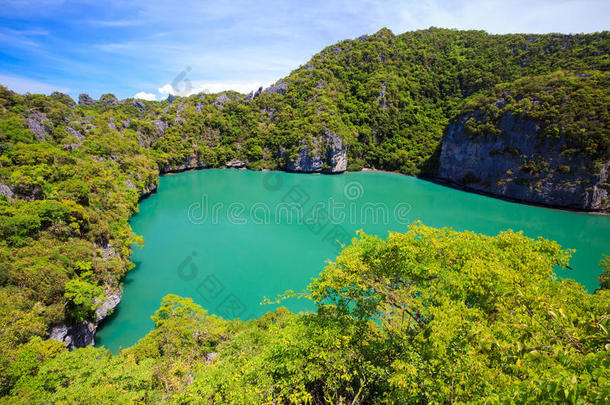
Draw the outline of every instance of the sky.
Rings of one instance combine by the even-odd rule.
[[[491,33],[568,33],[595,32],[610,29],[610,1],[606,0],[446,0],[413,0],[401,1],[381,0],[241,1],[79,0],[1,0],[0,13],[0,83],[19,93],[49,93],[55,91],[67,93],[76,99],[81,92],[96,98],[108,91],[120,98],[136,97],[161,100],[171,93],[182,95],[203,91],[214,92],[231,89],[245,93],[273,83],[308,61],[313,54],[338,41],[376,32],[385,26],[396,34],[431,27],[484,30]]]

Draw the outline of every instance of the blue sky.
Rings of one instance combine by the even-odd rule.
[[[523,1],[469,0],[351,1],[347,0],[301,1],[173,1],[145,0],[123,1],[3,0],[0,9],[0,83],[18,92],[49,93],[57,89],[76,97],[83,91],[96,98],[108,91],[124,99],[138,94],[142,97],[160,99],[167,96],[168,84],[188,67],[186,77],[192,84],[192,91],[233,89],[246,92],[261,85],[265,86],[288,74],[324,47],[341,40],[375,32],[385,26],[398,33],[432,26],[465,29],[483,29],[492,33],[526,32],[531,33],[560,32],[567,33],[592,32],[610,29],[610,0],[535,0]]]

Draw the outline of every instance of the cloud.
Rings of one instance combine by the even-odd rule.
[[[172,84],[166,84],[158,89],[158,92],[164,97],[170,94],[173,95],[188,96],[193,94],[206,93],[217,93],[225,91],[232,90],[245,94],[249,93],[251,91],[256,90],[260,87],[264,87],[268,85],[259,81],[245,82],[232,82],[210,81],[195,81],[186,88],[182,82],[179,89],[173,87]]]
[[[200,93],[200,92],[217,93],[228,90],[233,90],[242,93],[246,94],[251,91],[256,90],[260,87],[265,87],[266,85],[258,81],[252,82],[239,82],[235,83],[231,82],[202,82],[197,84],[193,89],[193,94]]]
[[[396,3],[383,0],[314,0],[305,3],[294,0],[280,2],[276,0],[216,2],[208,0],[185,0],[179,4],[160,0],[109,1],[102,3],[91,1],[40,0],[35,3],[24,0],[3,0],[1,9],[2,23],[0,30],[0,70],[28,77],[38,77],[92,94],[110,91],[123,98],[145,89],[159,94],[177,94],[186,89],[185,76],[173,88],[167,84],[154,91],[159,84],[169,83],[189,65],[188,79],[193,83],[188,94],[206,90],[214,92],[230,89],[245,93],[285,76],[325,47],[342,40],[376,32],[385,25],[397,34],[432,26],[463,29],[483,29],[491,33],[591,32],[608,29],[609,1],[603,0],[405,0]]]
[[[153,93],[139,92],[134,95],[134,98],[139,99],[141,99],[151,101],[156,101],[156,95]]]
[[[9,75],[0,73],[0,83],[16,93],[49,94],[56,91],[65,93],[69,93],[70,89],[63,87],[24,77],[13,75]]]
[[[88,20],[88,24],[95,26],[108,27],[130,27],[140,25],[141,23],[140,21],[132,19],[119,19],[115,20]]]
[[[167,95],[170,94],[175,95],[176,93],[173,87],[169,84],[165,84],[165,85],[159,88],[158,91],[159,93],[163,95]]]

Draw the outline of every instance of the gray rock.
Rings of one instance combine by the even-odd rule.
[[[345,171],[347,167],[347,149],[343,144],[342,139],[337,135],[327,131],[324,137],[315,139],[314,144],[310,146],[304,141],[302,141],[298,151],[298,155],[294,160],[287,157],[286,167],[288,171],[299,172],[308,172],[341,173]]]
[[[347,168],[347,147],[343,145],[342,139],[338,135],[331,133],[327,133],[328,140],[327,145],[327,155],[330,162],[330,172],[335,173],[339,173],[344,172]]]
[[[114,291],[107,289],[106,292],[106,296],[104,300],[98,301],[96,303],[98,306],[95,312],[96,320],[96,324],[97,324],[113,311],[116,306],[120,303],[121,299],[121,291]]]
[[[65,341],[68,333],[68,326],[64,323],[62,323],[52,328],[49,335],[49,338],[52,339],[60,341]]]
[[[155,126],[155,127],[161,136],[162,136],[165,134],[165,130],[166,130],[168,126],[166,122],[161,120],[154,120],[153,123]]]
[[[131,190],[135,190],[137,188],[134,184],[131,179],[130,180],[129,178],[125,180],[124,183],[127,188]]]
[[[204,357],[206,361],[206,363],[213,363],[216,359],[220,358],[219,357],[218,353],[212,352],[204,354]]]
[[[66,127],[66,131],[69,135],[73,136],[80,141],[83,141],[85,138],[85,136],[83,135],[78,131],[70,127]]]
[[[251,92],[245,97],[244,98],[245,101],[250,101],[254,99],[260,95],[262,93],[263,89],[264,88],[260,87],[254,92]]]
[[[11,188],[8,186],[4,184],[0,183],[0,195],[2,195],[9,199],[13,198],[14,196],[14,194]]]
[[[141,110],[145,110],[146,108],[146,106],[143,101],[139,100],[133,100],[131,103],[133,106]]]
[[[205,163],[200,160],[197,156],[190,156],[182,162],[173,162],[166,165],[160,168],[160,173],[165,173],[180,172],[188,170],[209,168],[209,166]]]
[[[226,163],[226,165],[227,168],[243,168],[247,165],[246,164],[244,161],[240,160],[233,160]]]
[[[496,137],[486,135],[473,139],[465,132],[465,123],[472,116],[468,114],[459,117],[450,123],[443,136],[438,175],[441,179],[476,190],[521,201],[575,209],[592,210],[607,209],[610,189],[607,185],[610,162],[605,162],[597,173],[579,169],[588,166],[588,159],[584,156],[570,156],[561,153],[565,140],[546,140],[539,136],[540,128],[536,123],[507,112],[500,119],[498,126],[504,133]],[[542,169],[532,170],[527,168],[533,162]]]
[[[222,108],[226,102],[230,100],[230,99],[224,92],[217,97],[213,103],[214,106],[218,106]]]
[[[146,185],[141,191],[139,196],[139,200],[141,200],[156,192],[158,185],[158,180],[156,180],[151,183]]]
[[[49,338],[57,340],[64,343],[69,350],[71,350],[96,344],[94,339],[96,328],[96,324],[92,322],[86,321],[81,323],[71,324],[62,323],[52,328],[49,334]]]
[[[101,256],[105,262],[112,258],[116,257],[120,257],[120,256],[112,246],[109,242],[108,240],[103,240],[99,243],[94,243],[95,248],[100,250],[101,252]]]
[[[47,118],[44,113],[31,113],[26,119],[29,128],[36,136],[40,141],[45,141],[47,136],[49,132],[45,124],[49,125],[52,123]]]
[[[279,80],[278,82],[270,86],[263,91],[266,93],[271,94],[278,93],[284,95],[285,95],[288,89],[288,84],[282,80]]]
[[[103,95],[100,97],[100,102],[105,106],[114,106],[118,105],[118,100],[115,95],[111,94],[112,93],[108,93]]]
[[[77,131],[70,127],[66,127],[66,132],[77,140],[77,141],[72,143],[66,144],[64,144],[63,149],[66,150],[71,151],[77,149],[82,143],[85,138],[79,131]]]
[[[81,128],[83,128],[85,130],[94,130],[97,128],[95,124],[92,123],[94,119],[93,117],[84,117],[81,121]],[[75,124],[77,124],[77,122],[72,123]]]
[[[83,105],[90,106],[97,104],[97,101],[96,101],[87,94],[83,94],[85,93],[79,95],[79,102],[78,100],[79,105]]]

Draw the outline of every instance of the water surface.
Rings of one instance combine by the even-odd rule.
[[[323,269],[326,260],[334,258],[340,248],[338,241],[347,242],[358,229],[385,237],[388,231],[406,231],[407,223],[417,220],[434,227],[449,227],[492,235],[506,229],[521,230],[529,237],[541,236],[557,241],[565,248],[577,249],[571,261],[573,270],[561,272],[561,276],[574,278],[592,292],[598,285],[596,279],[601,271],[599,263],[603,253],[610,254],[610,217],[560,211],[513,203],[449,188],[415,178],[387,173],[359,172],[333,176],[217,169],[163,176],[160,180],[158,192],[140,203],[140,212],[130,220],[134,231],[146,240],[142,249],[135,248],[132,259],[137,266],[126,276],[122,301],[113,315],[105,321],[96,336],[96,343],[114,350],[132,345],[153,327],[150,317],[158,307],[163,296],[172,293],[192,298],[210,312],[228,318],[251,319],[275,308],[271,305],[259,305],[263,297],[273,297],[289,289],[300,291]],[[305,300],[290,300],[282,304],[294,311],[312,310],[314,305]]]

